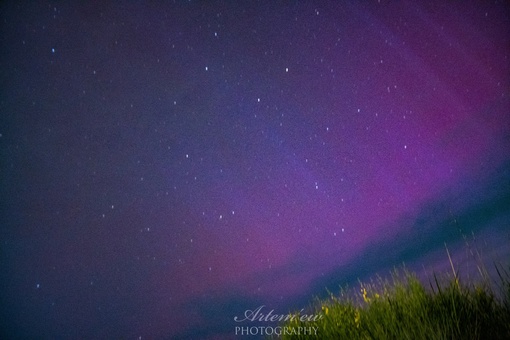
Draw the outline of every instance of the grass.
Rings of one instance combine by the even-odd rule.
[[[379,277],[367,284],[361,282],[358,289],[354,290],[343,289],[338,297],[331,295],[329,299],[316,301],[313,314],[322,314],[323,318],[314,322],[301,322],[296,318],[280,326],[285,327],[318,327],[317,336],[282,334],[281,339],[457,339],[510,339],[510,281],[508,273],[496,267],[501,282],[497,290],[486,275],[479,284],[462,283],[452,265],[453,274],[440,277],[434,275],[427,285],[422,284],[415,274],[404,269],[392,273],[390,281]],[[480,273],[488,272],[479,268]]]

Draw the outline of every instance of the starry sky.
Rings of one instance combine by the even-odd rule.
[[[0,296],[2,331],[6,338],[126,338],[225,339],[234,336],[234,317],[262,305],[281,314],[307,306],[315,296],[326,296],[341,286],[382,274],[403,263],[421,273],[450,268],[444,244],[463,275],[474,269],[465,243],[475,244],[485,260],[510,264],[510,7],[504,1],[420,2],[378,1],[196,1],[107,3],[102,1],[65,4],[43,1],[28,4],[6,1],[1,5],[0,186]]]

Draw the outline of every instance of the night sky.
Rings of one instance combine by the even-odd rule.
[[[236,317],[263,304],[281,314],[308,306],[312,298],[388,271],[402,263],[421,274],[449,268],[445,244],[463,275],[475,270],[465,243],[474,244],[488,262],[510,263],[510,6],[505,1],[389,2],[385,0],[356,2],[296,1],[196,1],[59,4],[45,1],[21,5],[11,0],[0,5],[1,28],[0,143],[0,295],[2,338],[184,338],[233,338]]]

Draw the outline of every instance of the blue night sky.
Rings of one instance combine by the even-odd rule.
[[[505,1],[400,2],[378,1],[189,1],[105,3],[3,2],[0,6],[1,29],[0,78],[0,294],[2,338],[93,338],[226,339],[234,336],[234,317],[262,305],[281,314],[307,307],[314,298],[387,272],[403,263],[421,275],[450,269],[445,244],[462,274],[477,270],[467,255],[466,240],[474,243],[487,262],[510,264],[510,7]]]

